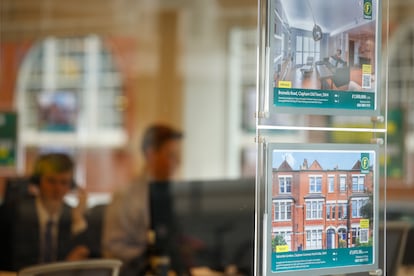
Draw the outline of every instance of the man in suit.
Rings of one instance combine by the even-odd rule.
[[[106,211],[103,230],[103,256],[111,258],[118,258],[124,262],[124,267],[121,275],[145,275],[146,265],[152,251],[159,256],[166,256],[169,260],[169,269],[174,271],[176,275],[189,275],[188,270],[181,257],[182,251],[179,246],[181,236],[179,232],[174,214],[170,185],[174,175],[180,163],[180,157],[182,133],[166,125],[156,124],[146,130],[142,139],[141,148],[145,161],[144,167],[140,175],[124,190],[116,193]],[[147,233],[154,233],[154,241],[149,241]]]
[[[73,178],[74,170],[74,163],[68,155],[60,153],[51,153],[40,156],[35,163],[33,175],[31,181],[38,186],[38,195],[22,198],[1,207],[0,216],[0,241],[2,265],[1,270],[17,271],[24,267],[37,264],[63,260],[78,260],[87,258],[89,253],[88,248],[77,240],[82,232],[88,227],[83,215],[85,206],[86,198],[84,191],[79,190],[79,203],[76,208],[72,208],[64,202],[64,196],[75,186]]]

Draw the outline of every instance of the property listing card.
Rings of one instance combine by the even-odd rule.
[[[378,21],[380,0],[358,0],[353,1],[339,0],[269,0],[270,4],[268,12],[269,74],[269,100],[270,110],[274,112],[288,112],[312,114],[367,115],[377,114],[379,103],[378,91],[379,67],[380,28]]]
[[[267,224],[266,243],[269,274],[286,272],[290,272],[294,275],[306,274],[310,271],[328,270],[330,274],[338,274],[346,268],[347,272],[369,271],[377,267],[378,253],[378,233],[379,217],[378,212],[377,155],[376,146],[369,145],[307,144],[271,144],[268,151],[267,216]]]

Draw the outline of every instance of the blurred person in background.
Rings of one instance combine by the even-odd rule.
[[[39,187],[36,195],[19,198],[2,206],[0,210],[0,260],[1,270],[17,271],[25,267],[38,264],[64,260],[77,260],[86,259],[89,254],[89,248],[81,241],[82,234],[87,228],[87,223],[84,217],[84,213],[86,205],[86,194],[84,190],[77,187],[79,203],[74,209],[64,202],[64,196],[77,186],[74,181],[74,162],[69,156],[63,153],[48,153],[38,157],[35,163],[31,182]]]
[[[143,136],[141,147],[145,162],[143,169],[137,178],[125,189],[116,193],[106,211],[103,230],[103,257],[118,258],[124,262],[122,275],[144,275],[149,268],[150,259],[152,254],[167,257],[168,263],[168,271],[178,275],[189,275],[188,269],[184,264],[180,247],[181,242],[176,220],[174,217],[172,197],[170,191],[171,182],[180,164],[181,143],[182,133],[166,125],[158,124],[148,127]],[[148,240],[148,233],[152,233],[152,239]]]
[[[345,66],[346,64],[346,63],[342,58],[342,51],[341,49],[337,49],[335,55],[333,57],[336,61],[337,62],[336,66],[338,67]]]

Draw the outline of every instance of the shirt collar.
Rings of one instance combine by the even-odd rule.
[[[36,208],[38,213],[39,219],[42,225],[47,223],[47,221],[51,220],[56,223],[58,220],[60,216],[60,210],[57,212],[51,215],[48,212],[44,206],[39,196],[37,196],[36,199]]]

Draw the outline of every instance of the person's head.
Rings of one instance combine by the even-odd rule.
[[[182,132],[181,132],[166,125],[160,124],[156,124],[147,128],[143,136],[141,147],[146,163],[146,168],[151,177],[155,180],[169,180],[173,176],[181,161],[180,154],[181,156],[181,140],[183,136]]]
[[[337,49],[336,54],[339,58],[340,55],[341,57],[342,51],[341,49]]]
[[[50,153],[39,156],[34,165],[32,180],[34,183],[38,185],[40,198],[47,208],[58,208],[63,202],[64,197],[71,189],[74,185],[73,177],[74,171],[74,163],[70,157],[63,153]]]

